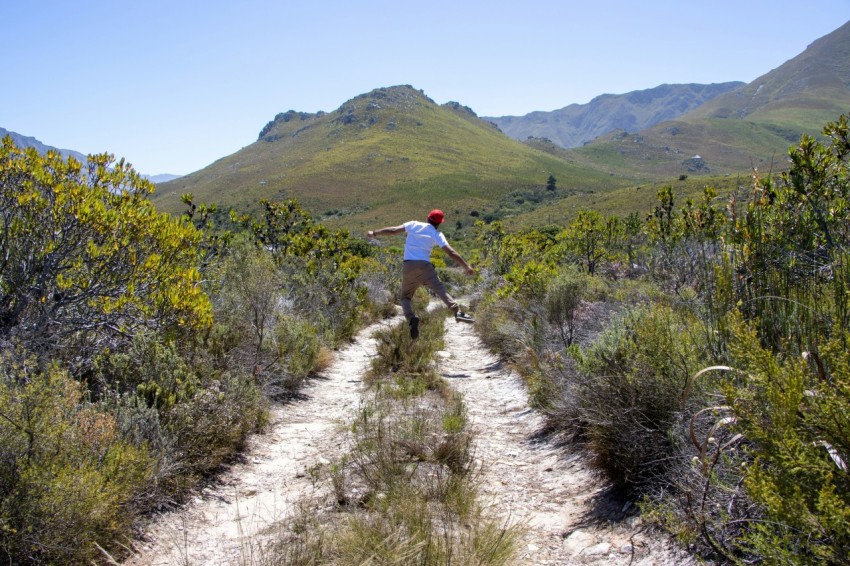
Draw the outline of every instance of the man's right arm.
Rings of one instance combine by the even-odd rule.
[[[395,226],[382,228],[377,230],[367,232],[367,236],[371,238],[376,237],[380,235],[394,235],[399,234],[405,232],[405,228],[403,224],[398,226]]]

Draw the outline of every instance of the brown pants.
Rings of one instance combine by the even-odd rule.
[[[407,260],[403,264],[402,282],[400,295],[401,299],[401,304],[405,318],[409,321],[414,315],[412,304],[412,299],[416,291],[420,286],[424,285],[436,293],[449,309],[456,313],[459,309],[459,305],[447,292],[444,285],[440,280],[433,265],[429,261]]]

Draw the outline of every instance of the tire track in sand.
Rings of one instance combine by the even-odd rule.
[[[475,455],[481,470],[481,503],[502,522],[522,526],[525,534],[520,538],[519,563],[536,565],[603,564],[679,565],[695,563],[690,556],[676,549],[664,539],[643,530],[638,519],[628,519],[619,523],[592,520],[595,502],[606,490],[606,486],[594,477],[581,457],[536,436],[544,424],[542,416],[530,408],[525,387],[519,376],[488,351],[475,333],[474,325],[446,321],[446,351],[442,352],[441,373],[463,397],[475,435]]]
[[[377,329],[397,323],[400,316],[371,325],[359,332],[352,343],[338,351],[330,367],[305,383],[299,392],[299,401],[272,406],[269,425],[264,433],[252,435],[240,461],[227,469],[217,480],[179,509],[154,517],[141,542],[136,543],[136,555],[124,563],[130,566],[211,565],[249,562],[264,529],[292,513],[294,507],[307,493],[316,494],[308,471],[317,464],[327,464],[339,458],[347,447],[347,426],[359,405],[362,388],[362,377],[376,351],[376,344],[372,336]]]

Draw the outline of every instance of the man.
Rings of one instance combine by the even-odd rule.
[[[438,227],[444,220],[444,213],[438,209],[430,211],[426,222],[410,221],[400,225],[367,232],[369,237],[407,233],[404,251],[404,259],[401,290],[401,304],[404,315],[409,324],[411,337],[415,339],[419,334],[419,319],[415,314],[412,307],[412,299],[416,290],[423,284],[435,292],[454,313],[456,322],[473,322],[473,317],[461,311],[457,302],[449,295],[430,261],[431,250],[435,246],[441,247],[454,261],[463,266],[467,274],[474,274],[474,269],[449,244],[444,234],[439,231]]]

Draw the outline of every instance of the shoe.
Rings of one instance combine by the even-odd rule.
[[[414,316],[409,320],[410,328],[410,335],[412,339],[418,338],[419,334],[419,328],[418,328],[420,320],[418,317]]]
[[[462,322],[473,323],[475,319],[469,314],[459,310],[455,314],[455,320],[458,322]]]

